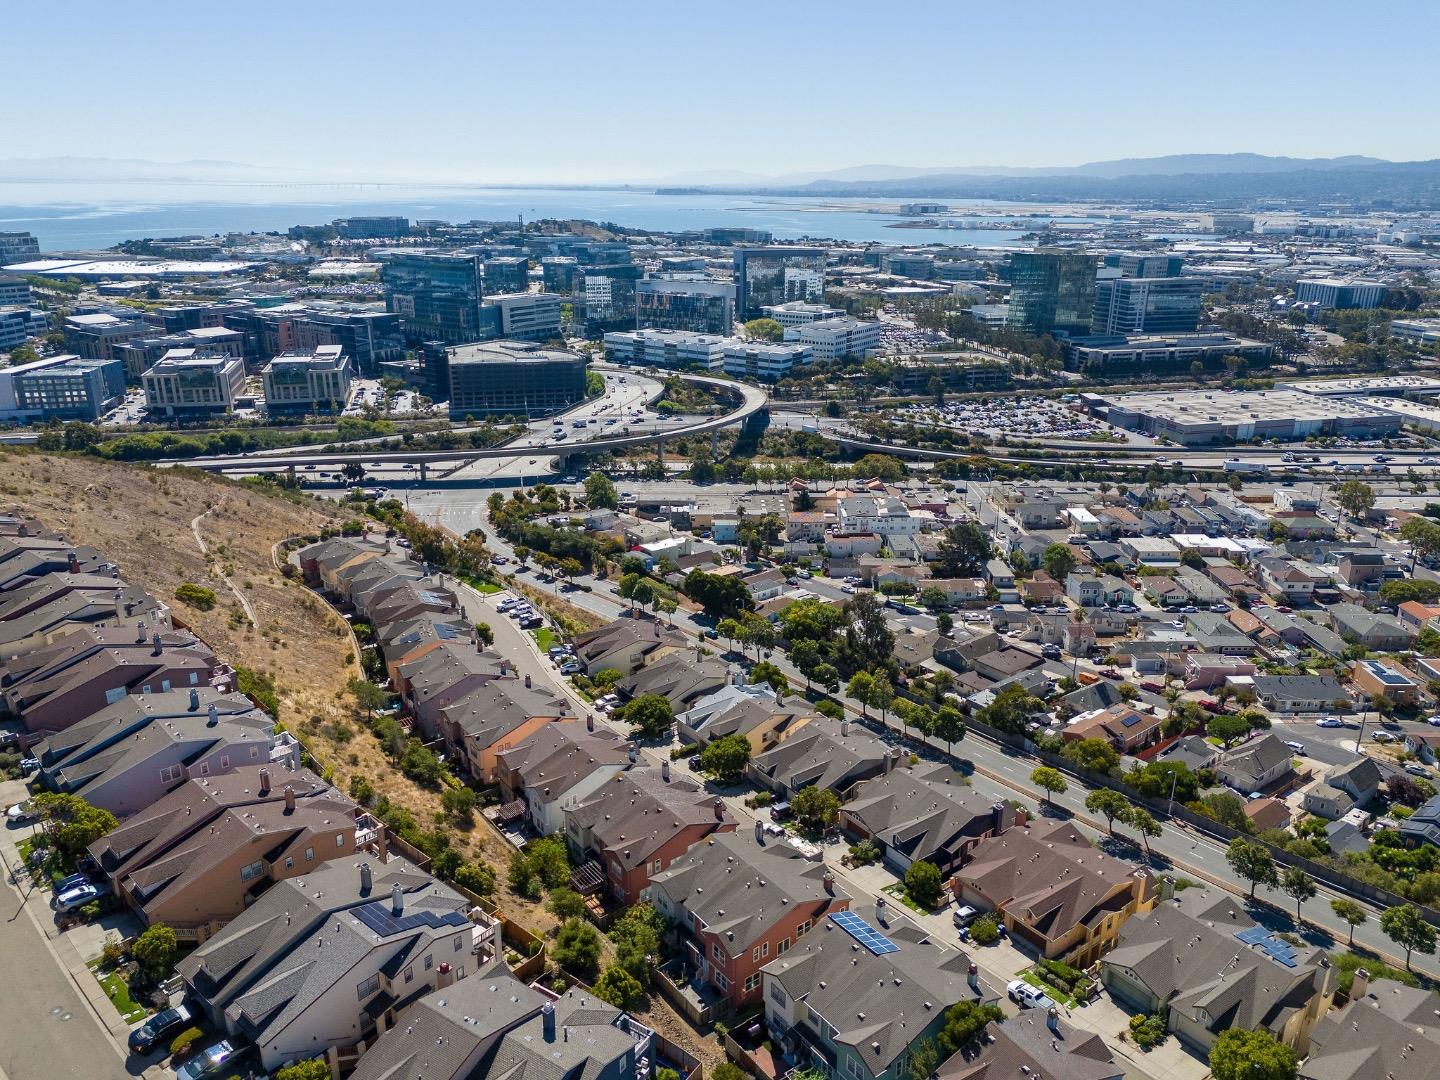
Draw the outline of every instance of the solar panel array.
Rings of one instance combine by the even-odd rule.
[[[439,914],[428,910],[396,916],[392,914],[389,901],[377,901],[355,909],[354,914],[359,921],[378,935],[385,937],[423,927],[438,929],[445,926],[458,927],[465,925],[468,920],[459,911],[449,911]]]
[[[853,912],[843,911],[829,915],[831,920],[860,944],[876,955],[882,955],[899,951],[899,947]]]
[[[1123,717],[1121,721],[1123,727],[1127,728],[1138,724],[1143,718],[1140,713],[1130,712]]]
[[[1236,937],[1245,944],[1257,946],[1267,955],[1282,965],[1293,968],[1297,966],[1298,954],[1296,948],[1289,943],[1275,936],[1268,930],[1260,925],[1236,933]]]

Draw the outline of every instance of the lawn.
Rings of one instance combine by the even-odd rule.
[[[131,997],[124,978],[116,971],[103,974],[96,968],[92,968],[101,987],[127,1024],[143,1019],[148,1013],[146,1007],[134,1001]]]
[[[1058,1003],[1063,1004],[1072,1009],[1077,1008],[1079,1004],[1076,999],[1055,987],[1038,976],[1033,969],[1026,969],[1018,974],[1018,977],[1028,984],[1040,989]]]
[[[531,632],[532,633],[542,651],[547,651],[553,646],[558,643],[558,639],[554,632],[547,627],[542,627]]]
[[[898,900],[904,905],[914,911],[921,914],[933,914],[932,910],[924,907],[912,899],[902,883],[897,882],[884,887],[883,891]]]

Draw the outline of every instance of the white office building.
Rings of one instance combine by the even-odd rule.
[[[1429,345],[1440,343],[1440,319],[1431,318],[1427,319],[1396,319],[1391,322],[1391,335],[1396,338]]]
[[[797,365],[809,363],[814,358],[810,347],[800,343],[772,343],[732,339],[724,348],[723,367],[726,373],[738,377],[748,377],[771,381],[781,378]]]
[[[485,296],[482,305],[482,323],[485,318],[487,308],[498,309],[498,330],[500,339],[542,342],[560,338],[562,299],[557,293],[501,293]]]
[[[234,411],[236,399],[243,393],[245,378],[244,362],[240,358],[188,348],[170,350],[141,377],[149,413],[168,416],[203,413],[229,413]]]
[[[353,375],[350,359],[339,345],[320,345],[309,353],[289,352],[278,355],[264,367],[262,373],[267,409],[270,413],[332,411],[342,409],[347,402]]]
[[[1298,281],[1295,287],[1295,299],[1298,304],[1314,304],[1323,309],[1372,309],[1380,306],[1386,287],[1383,283],[1356,279],[1324,278]]]
[[[921,519],[913,516],[902,501],[892,496],[857,495],[839,500],[837,511],[837,536],[873,534],[884,537],[913,536],[921,531]]]
[[[864,321],[848,317],[839,317],[798,326],[786,331],[785,338],[787,342],[796,341],[810,348],[817,362],[832,361],[848,357],[863,358],[879,347],[881,324],[877,321]]]
[[[783,304],[766,306],[762,308],[763,315],[779,323],[784,328],[791,328],[844,316],[845,311],[824,305],[800,301],[792,301]]]
[[[610,332],[603,335],[606,359],[613,362],[677,369],[692,368],[718,370],[723,367],[726,346],[739,340],[734,338],[672,330],[645,329],[647,330]]]

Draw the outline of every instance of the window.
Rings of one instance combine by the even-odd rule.
[[[126,692],[123,686],[106,690],[105,697],[107,704],[114,704],[123,698]]]
[[[465,969],[464,965],[460,965],[457,970],[457,979],[463,979],[465,976]]]
[[[781,1008],[788,1008],[788,998],[783,988],[778,979],[772,979],[769,989],[769,997],[774,1004]]]
[[[728,978],[721,972],[716,972],[714,979],[716,986],[720,989],[722,993],[728,992],[730,985]]]
[[[286,870],[292,870],[294,867],[294,862],[293,857],[286,856],[284,864]]]
[[[259,750],[257,746],[252,745],[249,749],[250,755],[252,759],[256,759],[259,755]]]
[[[210,771],[210,767],[208,762],[201,762],[199,766],[199,776],[208,776]]]
[[[660,873],[662,869],[662,862],[659,858],[653,861],[652,868],[652,873]]]
[[[168,692],[172,689],[171,682],[169,679],[162,679],[161,686],[162,692]]]
[[[413,966],[411,967],[407,967],[404,972],[404,982],[407,984],[413,981]]]
[[[336,848],[342,848],[345,846],[345,835],[342,833],[336,836]]]
[[[712,948],[711,953],[713,961],[717,963],[723,963],[725,958],[721,947],[718,942],[712,944]]]
[[[168,784],[180,779],[182,774],[182,767],[178,764],[165,767],[160,770],[160,779],[162,784]]]
[[[228,755],[222,755],[220,759],[220,767],[227,770],[230,766],[230,759]]]
[[[779,942],[777,946],[777,955],[783,954],[789,950],[791,943],[790,939],[786,937]]]
[[[752,949],[752,962],[758,962],[760,959],[760,950],[758,946]]]
[[[463,935],[457,935],[454,940],[453,945],[453,950],[458,952],[462,950],[465,943],[465,939]]]
[[[189,675],[189,685],[198,685],[199,677],[197,672],[191,672]]]
[[[314,855],[314,851],[313,847],[305,849],[305,860],[309,862],[313,861]]]
[[[363,1000],[374,994],[379,990],[380,980],[378,973],[362,981],[357,987],[357,999]]]
[[[797,939],[802,936],[810,930],[812,926],[812,921],[807,919],[798,926],[796,930],[796,935]]]
[[[242,882],[249,882],[263,875],[264,869],[263,861],[257,860],[241,868],[241,874]]]
[[[764,942],[761,946],[761,954],[762,958],[769,956],[769,942]]]
[[[424,969],[428,971],[433,967],[433,954],[427,954],[424,958],[423,965]]]
[[[744,982],[744,991],[748,993],[756,989],[760,986],[762,979],[761,974],[758,973],[747,976]]]
[[[145,694],[150,693],[152,688],[149,684],[145,684],[141,686],[141,692]],[[123,696],[123,691],[122,689],[119,696]],[[115,699],[118,700],[118,697]]]
[[[848,1074],[856,1080],[863,1080],[865,1074],[863,1068],[860,1063],[855,1057],[847,1055],[846,1060],[846,1070]]]

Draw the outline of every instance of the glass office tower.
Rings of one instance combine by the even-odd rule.
[[[1084,334],[1090,331],[1095,300],[1097,263],[1096,257],[1090,254],[1048,250],[1030,252],[1015,252],[1011,260],[1011,295],[1007,326],[1035,334],[1054,333]]]

